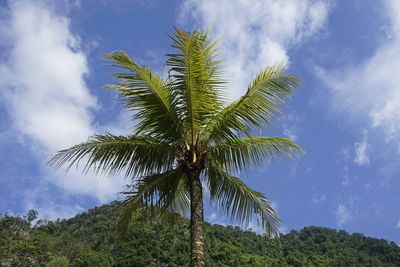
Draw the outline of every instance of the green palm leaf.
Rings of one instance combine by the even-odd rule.
[[[60,167],[69,162],[69,167],[78,163],[82,160],[86,161],[83,171],[87,172],[91,168],[97,172],[115,173],[125,169],[125,177],[132,178],[151,173],[161,172],[168,169],[171,169],[175,161],[175,154],[176,148],[168,144],[161,142],[156,139],[150,137],[133,135],[131,136],[116,136],[109,134],[104,135],[96,135],[87,141],[64,150],[59,151],[48,163]]]
[[[282,66],[266,67],[266,69],[258,74],[253,82],[249,86],[246,93],[239,99],[220,111],[206,126],[204,132],[204,137],[207,142],[216,142],[223,139],[236,137],[238,134],[243,133],[246,135],[251,135],[253,128],[260,129],[267,124],[271,123],[274,117],[281,113],[281,107],[293,93],[294,87],[300,83],[297,77],[285,74],[286,69]]]
[[[132,60],[127,53],[120,51],[104,55],[111,60],[115,66],[122,68],[129,72],[118,72],[114,73],[115,77],[121,80],[121,83],[117,85],[107,85],[106,87],[116,89],[120,94],[121,100],[127,108],[134,111],[133,119],[136,124],[136,134],[146,134],[163,140],[174,141],[180,140],[182,136],[181,122],[173,105],[172,96],[170,90],[168,90],[168,82],[152,72],[150,68],[141,67]]]
[[[141,179],[128,190],[122,193],[127,197],[125,198],[123,211],[118,221],[117,227],[121,232],[125,232],[134,211],[144,207],[150,206],[158,208],[158,211],[168,211],[174,213],[178,213],[182,215],[188,213],[190,209],[190,200],[186,174],[180,167],[160,174],[149,175]],[[169,213],[160,213],[164,215]]]
[[[271,137],[245,137],[241,138],[228,139],[217,143],[209,148],[208,156],[210,161],[214,161],[230,170],[240,171],[254,165],[257,166],[261,166],[270,161],[272,157],[286,157],[291,158],[303,152],[303,150],[296,144],[289,139],[285,138]]]
[[[211,43],[206,33],[195,32],[189,33],[177,29],[175,34],[171,37],[173,46],[177,52],[173,54],[168,54],[167,64],[170,68],[171,77],[173,81],[171,89],[174,95],[175,106],[179,107],[180,114],[185,122],[185,129],[189,136],[186,137],[193,143],[197,139],[200,128],[204,126],[204,122],[208,121],[222,105],[221,99],[222,95],[221,88],[224,82],[221,78],[222,73],[220,70],[220,61],[216,60],[216,42]]]
[[[279,232],[280,219],[274,210],[271,204],[263,194],[253,190],[246,186],[240,179],[229,174],[220,166],[214,163],[210,163],[208,166],[208,171],[206,177],[210,191],[211,202],[216,204],[217,208],[221,208],[230,218],[238,223],[248,225],[255,218],[262,228],[262,229],[270,235],[277,235]]]

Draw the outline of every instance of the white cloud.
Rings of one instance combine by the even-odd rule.
[[[351,121],[364,122],[369,129],[374,129],[388,142],[396,141],[399,146],[400,152],[400,76],[395,74],[400,67],[400,6],[397,0],[385,0],[385,10],[389,22],[387,39],[379,45],[372,56],[366,59],[363,63],[355,65],[341,66],[340,70],[334,71],[328,71],[316,68],[319,75],[328,86],[332,101],[332,109],[334,113],[338,113]],[[360,143],[357,149],[362,152],[367,150],[366,144]],[[365,157],[363,163],[367,164],[368,161]]]
[[[227,218],[226,214],[222,214],[218,212],[212,212],[210,215],[206,216],[206,220],[210,223],[212,224],[216,224],[225,226],[231,223],[229,221]]]
[[[4,103],[8,108],[16,129],[39,143],[49,152],[54,152],[66,145],[72,145],[85,139],[92,134],[90,109],[96,107],[96,99],[90,94],[83,78],[88,74],[86,55],[79,50],[79,39],[70,32],[67,19],[52,14],[50,10],[34,5],[33,2],[17,1],[11,5],[11,17],[9,21],[2,24],[9,29],[11,48],[6,61],[1,64],[0,80],[1,94]]]
[[[33,209],[34,209],[39,212],[38,213],[38,219],[54,220],[59,219],[67,219],[72,217],[84,211],[85,209],[79,205],[77,204],[72,206],[70,205],[63,205],[54,202],[48,203],[47,202],[45,206],[38,205],[37,203],[32,202],[28,202],[25,206],[26,210]]]
[[[330,6],[328,1],[298,0],[288,0],[284,1],[272,0],[243,1],[239,0],[220,1],[204,0],[199,1],[190,0],[183,3],[183,17],[195,19],[201,28],[210,29],[212,34],[221,40],[222,51],[224,55],[226,69],[228,76],[230,92],[229,96],[232,100],[243,94],[246,89],[247,85],[260,69],[275,63],[286,64],[290,62],[287,49],[306,40],[322,28],[327,18]]]
[[[361,166],[365,166],[369,165],[370,161],[369,154],[369,150],[368,148],[369,146],[366,140],[361,141],[363,142],[357,142],[354,144],[355,150],[355,156],[354,161],[357,165]]]
[[[96,99],[90,92],[85,82],[85,78],[89,73],[89,69],[86,54],[81,50],[79,37],[71,32],[68,18],[57,14],[44,1],[28,1],[21,0],[9,2],[10,8],[2,18],[0,22],[0,44],[2,49],[0,56],[0,103],[6,107],[12,124],[12,128],[16,135],[22,135],[29,143],[29,147],[35,148],[38,156],[39,163],[43,166],[50,156],[57,151],[83,141],[97,131],[93,126],[92,111],[97,108]],[[47,176],[48,181],[55,183],[73,193],[92,195],[103,201],[110,198],[120,190],[120,182],[98,178],[94,175],[83,176],[79,173],[52,173],[48,170],[43,170]]]
[[[117,193],[123,191],[126,182],[122,176],[108,177],[104,175],[97,175],[93,173],[83,174],[81,170],[73,168],[72,167],[67,174],[64,169],[59,170],[55,173],[48,172],[45,178],[49,183],[53,181],[55,174],[57,179],[54,183],[59,186],[68,191],[76,194],[92,196],[96,197],[99,202],[104,203],[112,200],[117,198]]]
[[[349,186],[355,183],[359,176],[350,174],[349,168],[350,167],[346,166],[344,168],[344,173],[342,182],[342,186],[344,187]]]
[[[294,113],[290,113],[280,122],[281,126],[282,124],[283,134],[288,137],[293,141],[297,141],[298,138],[301,131],[301,130],[300,126],[301,122],[300,116]]]
[[[350,159],[350,152],[349,148],[345,147],[341,149],[340,154],[342,159],[347,161],[348,160]]]
[[[283,134],[289,138],[294,141],[296,141],[298,137],[297,134],[297,129],[293,127],[283,127]]]
[[[347,222],[351,220],[352,217],[350,211],[346,205],[344,204],[339,204],[335,213],[337,221],[338,226],[340,227],[347,223]]]
[[[396,228],[399,229],[400,229],[400,220],[399,220],[396,225]]]

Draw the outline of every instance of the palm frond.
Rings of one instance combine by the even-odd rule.
[[[161,209],[168,209],[175,212],[183,213],[189,210],[190,206],[190,201],[186,175],[182,169],[178,168],[159,174],[149,175],[141,179],[134,185],[130,191],[125,192],[128,201],[130,201],[134,206],[137,204],[154,206]]]
[[[303,150],[296,144],[287,138],[269,137],[245,137],[241,138],[228,139],[209,147],[208,154],[210,161],[215,161],[222,165],[227,169],[239,171],[254,166],[260,166],[270,161],[272,157],[287,157],[291,158],[303,152]]]
[[[266,69],[258,74],[253,82],[249,86],[246,93],[239,99],[229,105],[218,113],[206,126],[204,132],[206,142],[213,141],[217,142],[224,139],[236,137],[241,133],[249,136],[254,128],[259,129],[272,122],[273,118],[281,113],[281,108],[293,93],[295,87],[300,83],[297,77],[285,74],[286,69],[282,66],[266,67]]]
[[[222,167],[214,163],[210,163],[207,170],[207,178],[210,194],[211,202],[216,204],[217,208],[221,208],[227,215],[232,220],[240,224],[248,225],[254,218],[264,231],[271,236],[279,235],[279,230],[280,220],[277,214],[268,200],[262,193],[255,191],[245,185],[240,179],[229,174]]]
[[[149,175],[141,179],[135,184],[131,186],[129,190],[123,192],[126,196],[124,203],[125,206],[117,223],[117,227],[121,232],[125,231],[134,211],[146,207],[153,207],[157,209],[158,216],[159,215],[167,214],[165,212],[185,214],[190,210],[190,199],[186,175],[182,169],[178,168],[158,174]]]
[[[50,159],[49,164],[59,167],[68,163],[68,168],[74,165],[78,165],[81,160],[86,161],[83,169],[86,173],[90,169],[100,172],[104,172],[110,174],[125,170],[125,176],[131,178],[171,169],[175,161],[175,156],[176,148],[170,145],[159,141],[151,137],[130,135],[132,136],[117,136],[109,134],[103,135],[95,135],[87,141],[64,150],[60,151]]]
[[[222,93],[220,89],[223,84],[222,75],[220,68],[220,61],[216,60],[216,42],[211,42],[206,33],[195,32],[189,33],[176,29],[176,33],[171,37],[172,41],[172,47],[176,48],[176,53],[167,55],[168,57],[167,64],[170,68],[171,77],[173,81],[171,89],[174,95],[175,106],[179,107],[180,114],[185,122],[185,132],[189,134],[188,138],[193,144],[199,132],[200,128],[204,126],[204,122],[208,121],[222,105]]]
[[[172,141],[179,141],[182,136],[181,122],[176,112],[176,109],[173,105],[172,96],[168,87],[168,82],[157,75],[149,68],[145,68],[135,63],[126,52],[120,51],[104,55],[112,61],[115,66],[125,69],[128,72],[118,72],[114,73],[115,77],[121,80],[121,83],[116,85],[107,85],[106,87],[112,88],[118,91],[125,107],[134,111],[133,118],[137,126],[136,130],[136,134],[146,134],[160,139]]]

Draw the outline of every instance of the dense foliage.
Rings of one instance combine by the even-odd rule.
[[[177,266],[187,266],[189,261],[189,226],[187,220],[178,216],[160,219],[150,210],[135,218],[129,228],[127,238],[123,240],[119,239],[115,231],[115,222],[120,213],[120,205],[116,203],[96,208],[67,220],[47,221],[37,221],[32,228],[31,223],[37,215],[33,210],[23,218],[8,215],[0,217],[0,266]],[[207,245],[206,266],[400,266],[400,248],[393,242],[367,237],[361,234],[353,234],[320,227],[307,227],[300,231],[293,231],[278,238],[272,239],[258,235],[250,231],[243,231],[236,227],[213,225],[207,224],[205,229]]]
[[[91,169],[98,173],[111,174],[120,173],[130,180],[130,190],[125,192],[126,202],[131,202],[120,221],[120,225],[129,222],[133,211],[149,204],[158,208],[180,214],[190,214],[190,267],[205,267],[203,190],[207,190],[210,202],[217,208],[230,215],[236,222],[246,224],[253,219],[271,236],[278,235],[280,220],[278,215],[264,194],[251,189],[236,175],[254,166],[264,165],[273,158],[293,157],[303,152],[299,146],[288,138],[259,135],[265,127],[270,125],[274,118],[282,113],[282,109],[293,94],[295,88],[299,83],[298,77],[287,74],[284,66],[271,66],[260,71],[248,86],[244,95],[230,103],[226,101],[227,89],[217,44],[209,38],[207,32],[200,31],[186,32],[176,28],[174,33],[170,36],[172,51],[166,55],[167,78],[157,74],[147,67],[141,66],[124,51],[116,51],[105,56],[117,70],[113,75],[118,82],[105,86],[118,92],[123,105],[131,115],[133,124],[132,132],[125,136],[114,135],[110,133],[91,136],[88,140],[57,152],[48,163],[56,167],[77,165],[85,161],[84,170]]]

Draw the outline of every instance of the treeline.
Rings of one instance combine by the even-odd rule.
[[[115,223],[120,213],[119,202],[92,209],[67,220],[47,221],[37,221],[35,211],[31,211],[23,218],[5,215],[0,217],[0,266],[52,266],[56,267],[73,266],[187,266],[189,261],[189,231],[187,219],[176,216],[160,219],[149,211],[146,215],[137,216],[127,230],[125,238],[121,239],[116,230]],[[321,227],[307,227],[298,232],[293,231],[274,240],[236,227],[228,227],[206,224],[206,243],[207,245],[206,266],[379,266],[400,266],[400,248],[393,242],[367,237],[361,234],[349,234],[345,232]]]

